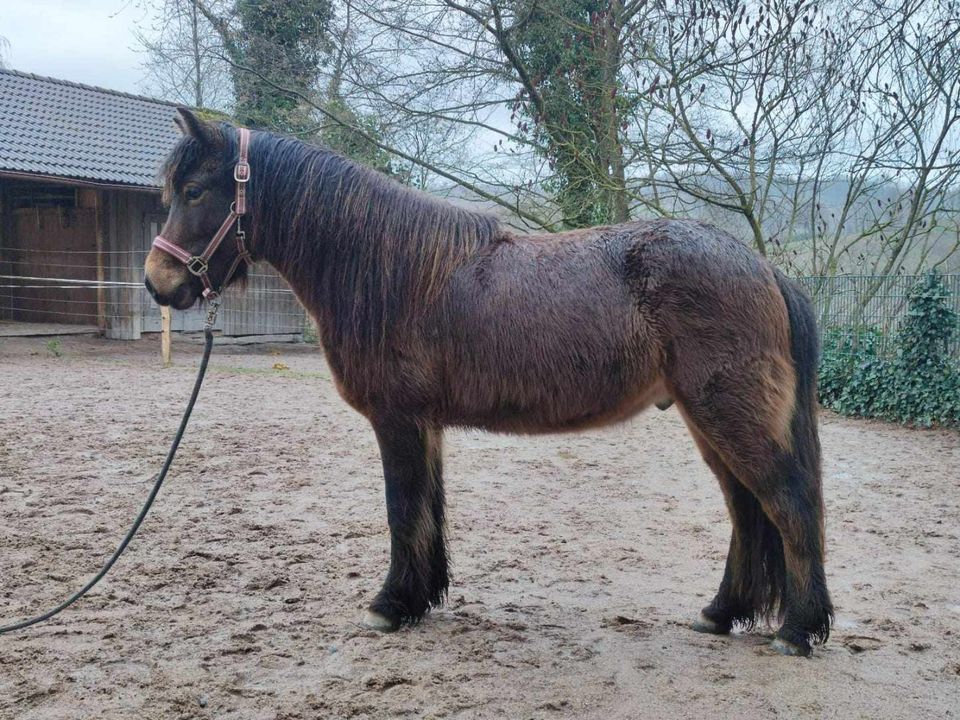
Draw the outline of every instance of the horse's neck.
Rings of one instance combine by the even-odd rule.
[[[370,230],[367,216],[371,205],[379,202],[377,184],[369,188],[362,186],[367,172],[332,154],[315,161],[321,170],[287,185],[279,184],[260,196],[261,205],[268,207],[269,223],[257,222],[259,257],[275,268],[318,324],[327,350],[347,342],[355,346],[360,343],[360,334],[372,335],[371,325],[383,323],[382,311],[370,288],[389,279],[390,273],[384,272],[375,245],[378,239]],[[276,178],[280,172],[268,174]],[[361,192],[351,191],[360,186]]]
[[[337,200],[347,162],[332,153],[322,154],[314,149],[315,155],[299,158],[294,171],[281,166],[271,166],[267,157],[259,160],[266,166],[263,171],[264,187],[257,195],[251,211],[258,214],[253,224],[256,234],[254,241],[259,258],[267,261],[300,293],[306,293],[319,280],[334,254],[332,245],[344,226],[349,226],[351,219]]]

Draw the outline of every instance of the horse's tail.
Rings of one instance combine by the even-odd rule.
[[[816,599],[818,608],[806,608],[811,613],[807,621],[814,641],[824,642],[829,635],[833,612],[826,586],[822,563],[824,552],[825,533],[821,470],[821,448],[817,425],[817,374],[820,352],[820,347],[815,308],[810,298],[801,287],[777,271],[776,280],[786,305],[789,320],[791,356],[796,376],[794,408],[791,424],[791,446],[788,476],[792,492],[807,496],[809,510],[817,517],[805,518],[808,529],[805,544],[809,552],[820,560],[808,579],[810,595]]]
[[[790,324],[791,354],[796,376],[795,402],[791,428],[792,454],[804,472],[815,485],[814,489],[820,498],[821,532],[822,536],[821,450],[817,425],[817,374],[820,352],[820,345],[814,305],[804,290],[775,270],[777,283],[786,305]]]

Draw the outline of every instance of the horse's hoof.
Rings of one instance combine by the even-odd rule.
[[[723,635],[728,634],[730,630],[729,626],[722,625],[709,618],[701,611],[696,621],[691,626],[693,630],[697,632],[718,635]]]
[[[389,618],[373,610],[367,610],[365,613],[361,623],[365,628],[379,632],[389,633],[394,632],[399,629],[400,623]]]
[[[804,657],[810,656],[811,647],[802,647],[779,637],[775,637],[770,646],[773,651],[785,656]]]

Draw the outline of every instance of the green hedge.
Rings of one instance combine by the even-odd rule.
[[[846,415],[880,418],[924,427],[943,426],[960,427],[960,361],[948,354],[949,342],[958,331],[958,316],[948,305],[949,293],[936,273],[930,273],[910,292],[908,310],[893,339],[893,352],[882,354],[879,350],[883,336],[876,328],[832,328],[824,331],[819,383],[821,405]]]

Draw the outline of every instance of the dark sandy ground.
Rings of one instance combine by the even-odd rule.
[[[316,349],[291,347],[218,348],[188,436],[154,511],[125,557],[95,593],[48,624],[0,639],[0,718],[26,720],[78,718],[603,718],[960,718],[960,433],[912,430],[826,415],[823,420],[830,584],[838,615],[833,637],[808,660],[770,655],[768,631],[714,639],[686,629],[719,582],[729,529],[719,489],[699,458],[675,410],[648,413],[625,425],[580,435],[516,437],[450,431],[446,459],[454,574],[449,603],[417,627],[384,637],[355,624],[387,568],[388,540],[379,464],[372,432],[338,397]],[[0,617],[8,621],[55,604],[89,577],[116,545],[149,489],[192,382],[199,346],[179,344],[173,369],[160,369],[156,343],[65,339],[58,358],[43,340],[1,340],[0,353]]]

